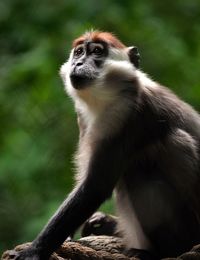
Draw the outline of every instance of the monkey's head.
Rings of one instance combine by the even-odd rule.
[[[92,32],[87,32],[73,42],[73,47],[69,59],[61,68],[61,75],[68,91],[71,95],[69,88],[75,89],[78,92],[91,87],[98,84],[99,79],[102,79],[102,75],[105,75],[105,71],[110,69],[108,64],[112,62],[116,62],[116,66],[120,66],[119,62],[125,62],[129,64],[133,69],[137,69],[139,65],[140,56],[137,47],[127,47],[111,33],[98,31],[90,31]]]

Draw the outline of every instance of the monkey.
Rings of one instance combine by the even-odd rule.
[[[23,260],[46,260],[62,244],[65,239],[79,227],[98,209],[100,205],[114,193],[114,199],[119,220],[118,226],[123,235],[126,247],[146,250],[155,254],[154,260],[164,257],[175,257],[188,250],[194,245],[200,242],[200,150],[200,115],[190,106],[169,89],[153,80],[139,68],[139,53],[136,47],[128,47],[111,33],[100,31],[89,31],[74,40],[68,60],[61,66],[60,74],[67,92],[74,102],[80,130],[78,148],[75,156],[76,174],[76,185],[57,211],[33,242],[30,247],[21,252],[17,252],[14,259]]]

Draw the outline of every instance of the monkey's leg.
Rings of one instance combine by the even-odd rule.
[[[104,235],[122,237],[122,234],[119,229],[118,224],[118,217],[106,214],[102,212],[96,212],[84,223],[81,234],[82,236],[83,237],[91,235]],[[153,253],[146,250],[131,248],[129,249],[125,249],[123,253],[125,255],[129,257],[137,257],[142,260],[157,260],[157,255],[156,257]]]

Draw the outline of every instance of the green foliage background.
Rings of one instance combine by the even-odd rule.
[[[67,58],[72,40],[88,29],[95,28],[114,32],[128,45],[138,45],[142,58],[141,68],[150,74],[156,80],[174,89],[180,96],[200,110],[200,0],[170,0],[166,1],[152,0],[104,0],[100,1],[84,0],[36,0],[32,1],[22,0],[5,0],[0,2],[0,120],[1,125],[0,130],[0,251],[26,241],[32,240],[61,202],[72,187],[72,155],[75,149],[78,133],[72,102],[65,94],[62,83],[58,75],[59,67]],[[107,204],[106,208],[110,211],[110,204]]]

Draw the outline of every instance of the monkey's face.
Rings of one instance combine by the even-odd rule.
[[[95,79],[99,76],[102,67],[104,62],[108,55],[108,47],[106,43],[104,42],[97,42],[87,41],[77,46],[73,51],[72,61],[71,63],[70,74],[69,74],[72,85],[75,89],[80,89],[84,88],[93,84]]]
[[[134,72],[139,63],[139,54],[136,47],[127,47],[118,41],[115,37],[110,34],[106,34],[97,32],[92,32],[75,40],[69,59],[61,68],[60,73],[64,82],[67,91],[69,95],[76,99],[77,96],[83,98],[89,95],[92,97],[105,98],[110,97],[114,94],[120,91],[121,88],[127,87],[127,84],[122,84],[134,76]]]

